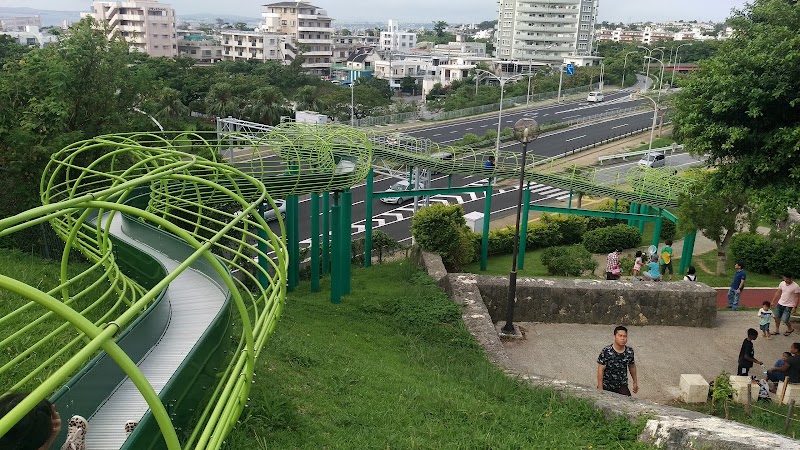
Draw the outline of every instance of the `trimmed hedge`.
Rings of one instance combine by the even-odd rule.
[[[543,214],[539,222],[529,222],[526,237],[526,251],[530,251],[555,246],[576,244],[581,242],[582,236],[586,231],[587,221],[585,217],[557,214]],[[513,225],[505,228],[489,231],[489,255],[511,254],[513,249],[514,229]],[[475,238],[479,243],[482,236],[477,232]],[[480,243],[477,247],[478,256],[480,251]]]
[[[674,240],[676,233],[676,225],[671,221],[667,219],[662,218],[662,224],[660,232],[660,239],[662,242],[668,240]]]
[[[435,204],[419,210],[412,218],[412,234],[416,241],[422,249],[440,254],[447,269],[451,271],[458,271],[465,265],[473,261],[475,257],[474,242],[471,233],[465,222],[463,208],[459,205],[451,205]]]
[[[628,220],[620,219],[615,219],[596,217],[589,217],[587,223],[587,230],[589,231],[601,228],[605,228],[620,224],[626,224]],[[609,200],[594,206],[591,210],[604,211],[615,211],[615,201],[611,200]],[[623,201],[616,202],[616,212],[628,212],[630,206],[629,202]]]
[[[623,249],[637,247],[641,241],[641,235],[638,230],[638,228],[620,224],[615,226],[595,229],[587,232],[583,237],[583,243],[587,250],[593,253],[608,253],[618,248]]]
[[[541,258],[542,264],[547,268],[549,275],[570,276],[579,276],[586,272],[594,272],[598,265],[597,261],[592,258],[592,254],[582,245],[567,246],[552,247],[545,249],[542,253]]]

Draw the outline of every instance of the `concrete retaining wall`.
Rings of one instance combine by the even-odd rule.
[[[448,274],[438,255],[417,251],[413,256],[448,294],[452,300],[462,306],[462,317],[470,332],[484,348],[489,359],[511,376],[516,376],[532,385],[556,389],[564,395],[573,395],[590,401],[608,416],[622,415],[635,422],[647,417],[647,423],[638,440],[669,450],[699,449],[716,450],[767,450],[799,448],[798,441],[734,422],[695,412],[667,406],[544,377],[516,372],[496,330],[490,314],[483,301],[478,278],[493,278],[494,288],[499,291],[499,281],[503,277],[479,277],[472,274]],[[517,284],[524,283],[528,280],[519,279]]]
[[[514,316],[517,321],[528,322],[606,324],[687,326],[694,327],[713,327],[716,316],[716,291],[701,283],[662,283],[640,282],[593,280],[522,278],[517,280],[517,299]],[[487,308],[494,321],[498,321],[505,317],[508,292],[508,279],[504,277],[471,275],[475,279]]]

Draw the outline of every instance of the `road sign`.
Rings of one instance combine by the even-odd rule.
[[[566,67],[566,74],[569,75],[574,75],[575,68],[573,64],[567,64]]]

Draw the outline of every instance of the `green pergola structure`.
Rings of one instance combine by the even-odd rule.
[[[439,147],[428,142],[389,140],[385,135],[364,133],[350,127],[291,123],[260,132],[228,131],[217,133],[172,132],[105,135],[72,144],[52,156],[41,182],[42,206],[0,220],[0,237],[48,223],[65,243],[59,267],[58,285],[46,288],[25,284],[9,274],[0,274],[0,290],[12,295],[15,308],[0,318],[0,344],[5,351],[0,362],[0,376],[11,381],[4,391],[28,390],[32,394],[0,420],[0,435],[4,434],[41,400],[50,397],[62,412],[90,416],[105,402],[101,392],[85,380],[130,380],[149,410],[122,449],[219,449],[245,407],[254,376],[255,363],[281,316],[287,291],[298,285],[300,261],[298,195],[310,195],[312,236],[311,253],[312,289],[319,289],[320,274],[331,272],[331,301],[337,302],[350,291],[351,187],[371,178],[372,166],[378,160],[401,167],[419,167],[445,174],[481,175],[500,180],[519,175],[518,154],[502,151],[494,169],[484,167],[485,151]],[[162,336],[155,332],[178,320],[181,312],[170,309],[170,292],[194,287],[178,281],[187,273],[208,281],[221,296],[219,312],[211,317],[192,348],[164,386],[158,389],[138,365]],[[602,186],[590,181],[527,170],[524,176],[530,181],[594,195],[604,195],[658,208],[673,206],[674,200],[646,188],[630,191]],[[265,211],[276,208],[273,198],[287,199],[286,221],[279,217],[274,232],[263,219]],[[488,232],[490,185],[475,187],[487,191],[487,206],[484,235]],[[434,159],[433,153],[452,150],[453,160]],[[89,262],[77,271],[71,266],[80,259]],[[170,264],[159,261],[155,254],[169,255]],[[435,195],[439,190],[418,191],[420,195]],[[637,186],[650,186],[645,178]]]

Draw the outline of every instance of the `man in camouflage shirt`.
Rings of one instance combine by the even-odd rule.
[[[633,381],[633,393],[638,393],[638,383],[637,370],[635,364],[634,350],[627,346],[627,328],[623,326],[617,326],[614,330],[614,343],[603,348],[597,360],[598,365],[597,376],[597,389],[604,390],[630,396],[631,392],[628,386],[628,372],[629,370]]]

